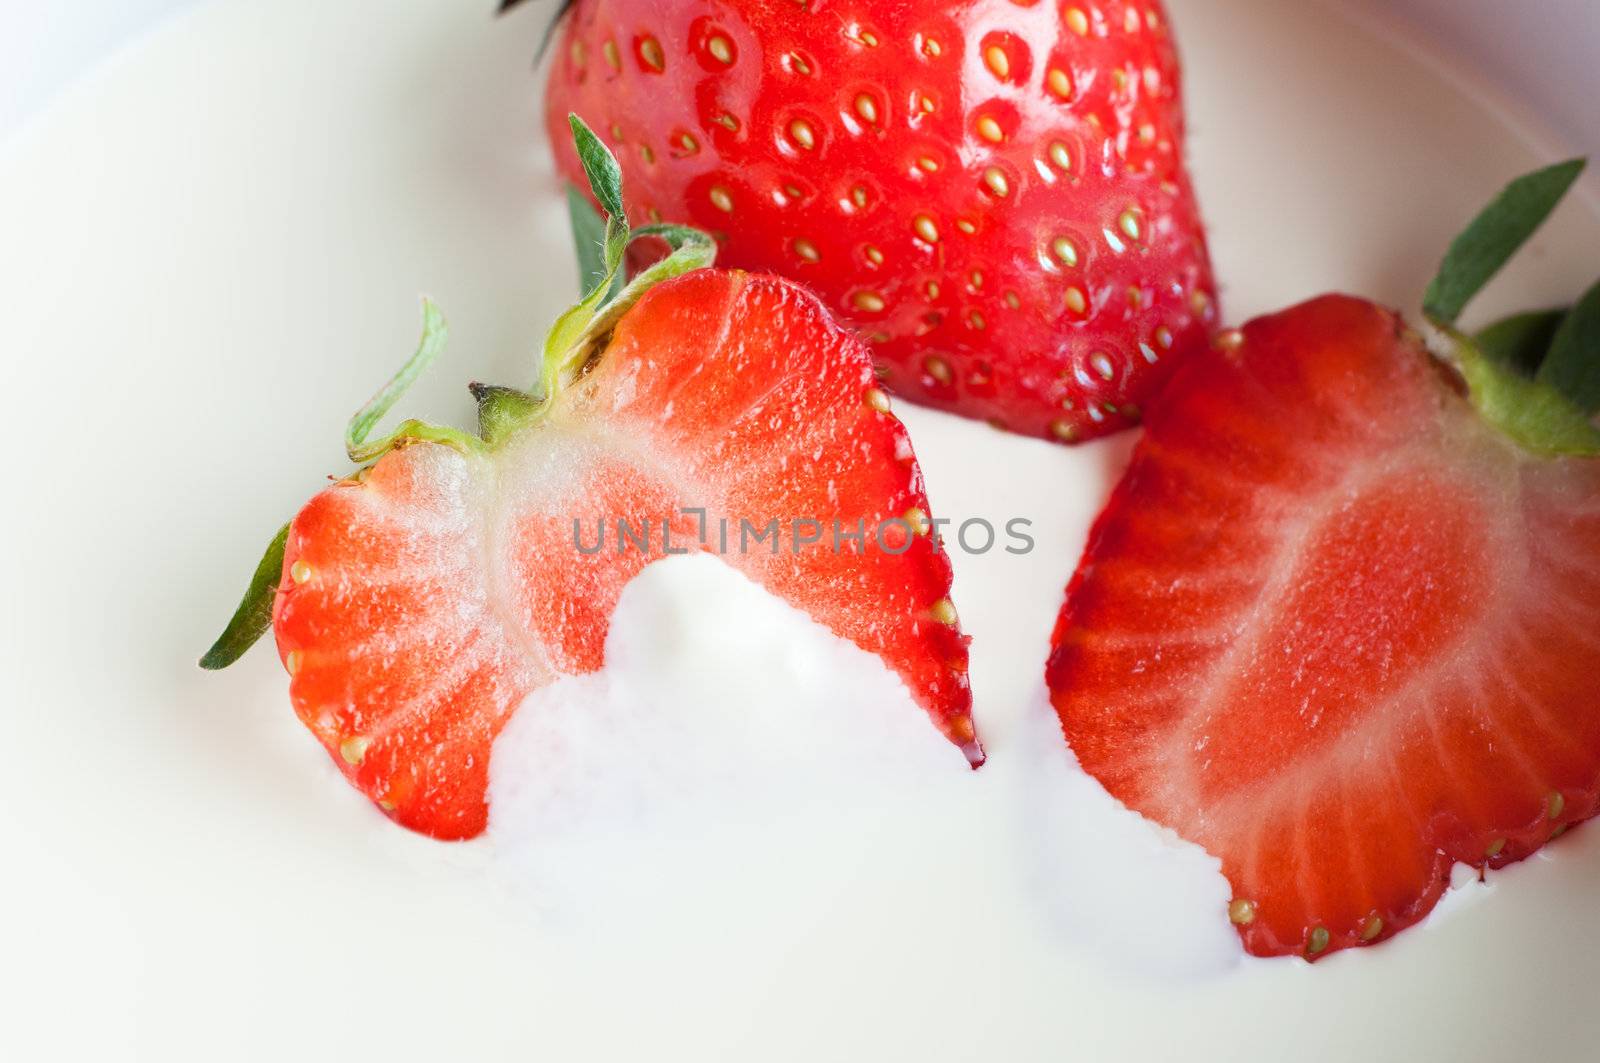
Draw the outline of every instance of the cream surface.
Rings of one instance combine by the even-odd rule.
[[[774,948],[806,925],[791,918],[830,896],[835,931],[869,941],[881,913],[847,895],[861,875],[880,882],[934,883],[953,900],[965,894],[1010,907],[1064,947],[1086,949],[1110,968],[1165,980],[1220,972],[1239,961],[1239,946],[1223,915],[1229,892],[1212,859],[1122,809],[1073,766],[1045,705],[1029,715],[1028,740],[1004,767],[973,774],[880,661],[836,637],[709,555],[659,561],[628,586],[614,619],[602,673],[560,681],[528,698],[496,744],[492,767],[490,843],[497,872],[556,925],[585,934],[622,935],[635,949],[670,953],[684,933],[701,940],[708,925],[729,933],[737,955]],[[937,916],[924,929],[944,932]]]
[[[0,150],[0,291],[7,292],[9,486],[21,503],[0,526],[9,568],[0,637],[8,731],[0,777],[0,850],[21,873],[0,877],[8,931],[0,1057],[324,1057],[768,1060],[1330,1060],[1404,1058],[1589,1060],[1599,1039],[1600,831],[1578,830],[1542,857],[1449,897],[1450,912],[1380,948],[1319,963],[1242,962],[1219,910],[1227,891],[1209,858],[1120,810],[1074,769],[1044,710],[1040,673],[1059,596],[1129,441],[1064,449],[903,406],[940,516],[1032,519],[1035,553],[957,556],[956,602],[974,643],[972,673],[990,766],[970,773],[878,664],[704,558],[651,568],[628,591],[604,672],[541,692],[499,743],[491,837],[451,848],[396,831],[346,786],[289,711],[280,666],[264,648],[221,679],[192,669],[270,532],[341,463],[343,422],[415,343],[417,290],[428,291],[452,317],[452,348],[405,408],[467,420],[464,380],[525,381],[539,333],[574,293],[563,210],[550,188],[530,61],[541,5],[503,22],[460,0],[218,0],[124,53]],[[1188,63],[1195,165],[1229,317],[1237,320],[1334,288],[1412,307],[1451,233],[1504,179],[1562,151],[1511,131],[1517,103],[1486,96],[1468,75],[1317,2],[1171,0]],[[1481,315],[1572,298],[1591,277],[1600,222],[1575,201],[1477,309]]]

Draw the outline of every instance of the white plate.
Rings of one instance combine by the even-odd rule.
[[[453,351],[407,405],[466,418],[465,378],[518,381],[536,334],[573,289],[558,207],[548,193],[529,58],[539,15],[495,25],[458,0],[233,0],[204,7],[106,66],[0,153],[0,291],[5,291],[10,504],[0,537],[11,569],[0,649],[7,728],[0,782],[0,905],[11,916],[0,949],[0,1055],[108,1057],[1015,1060],[1507,1058],[1592,1059],[1600,1028],[1591,993],[1600,972],[1600,841],[1586,829],[1516,872],[1482,902],[1370,952],[1318,964],[1270,963],[1182,984],[1144,979],[1046,928],[1011,865],[1051,839],[1007,823],[966,822],[975,872],[908,897],[894,860],[862,863],[777,951],[706,940],[723,964],[587,942],[553,930],[484,878],[480,853],[415,839],[383,823],[339,779],[290,713],[279,668],[264,650],[221,678],[193,668],[268,534],[338,463],[342,420],[415,339],[415,291],[429,291],[452,313]],[[1173,0],[1191,83],[1195,164],[1230,318],[1238,319],[1335,287],[1413,307],[1445,240],[1499,182],[1560,150],[1502,122],[1524,104],[1490,97],[1323,7],[1258,0]],[[1050,619],[1090,517],[1105,483],[1124,443],[1067,451],[916,410],[908,413],[939,509],[948,513],[1028,512],[1049,547],[1018,565],[958,558],[958,598],[975,645],[974,678],[992,761],[974,787],[1017,787]],[[1480,313],[1569,299],[1591,278],[1600,224],[1576,202],[1480,306]]]

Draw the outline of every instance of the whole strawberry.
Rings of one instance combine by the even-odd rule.
[[[201,664],[225,668],[271,626],[286,670],[295,711],[351,782],[403,826],[444,839],[470,838],[486,827],[488,769],[494,738],[529,694],[561,677],[601,667],[610,619],[625,585],[648,563],[671,554],[708,550],[834,632],[880,657],[973,764],[982,762],[970,715],[966,641],[949,597],[952,566],[930,533],[929,507],[908,437],[875,383],[866,350],[805,291],[782,279],[707,269],[715,248],[704,234],[671,226],[647,231],[675,247],[671,256],[622,287],[618,275],[628,241],[615,162],[587,128],[574,121],[574,133],[609,219],[594,246],[579,245],[600,275],[586,299],[557,320],[547,341],[539,379],[531,390],[473,385],[481,413],[478,433],[409,420],[381,442],[367,441],[374,427],[444,344],[443,322],[430,306],[424,343],[398,376],[351,422],[346,447],[361,469],[313,497],[273,542],[230,626]]]
[[[1326,296],[1250,323],[1181,371],[1155,404],[1129,470],[1096,525],[1060,617],[1046,677],[1067,738],[1083,767],[1130,807],[1176,830],[1218,857],[1235,893],[1228,913],[1251,953],[1318,956],[1384,939],[1425,917],[1444,891],[1452,863],[1496,867],[1525,857],[1600,808],[1600,429],[1600,285],[1571,310],[1518,316],[1469,338],[1454,327],[1463,306],[1547,215],[1582,168],[1574,162],[1518,180],[1454,245],[1425,304],[1440,334],[1436,355],[1393,312],[1352,296]]]
[[[1205,345],[1216,310],[1205,239],[1186,170],[1178,58],[1161,3],[1057,0],[1047,2],[758,0],[738,3],[576,0],[559,29],[546,99],[551,139],[564,176],[581,183],[582,169],[565,132],[568,112],[583,115],[608,138],[635,193],[633,220],[689,222],[716,234],[725,263],[802,280],[871,341],[883,381],[904,397],[1025,434],[1070,442],[1128,426],[1185,355]]]

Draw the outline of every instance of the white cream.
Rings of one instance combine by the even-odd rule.
[[[679,925],[738,926],[740,939],[784,932],[783,912],[806,909],[817,892],[879,859],[894,859],[896,876],[939,883],[1034,910],[1040,926],[1065,948],[1088,948],[1112,968],[1165,977],[1225,970],[1240,954],[1224,915],[1228,892],[1213,860],[1121,808],[1074,766],[1043,701],[1027,718],[1023,739],[975,776],[886,667],[708,555],[670,558],[646,568],[625,590],[614,618],[601,673],[560,681],[528,698],[497,742],[491,767],[491,840],[501,873],[556,922],[666,945],[655,915],[664,902],[679,912]],[[984,832],[998,854],[972,860],[971,833]]]
[[[959,799],[971,773],[962,755],[936,732],[901,683],[876,658],[839,639],[708,554],[670,558],[647,567],[625,590],[613,620],[603,672],[559,681],[527,698],[496,744],[491,779],[492,838],[502,858],[525,869],[534,892],[581,903],[609,922],[620,910],[594,903],[597,895],[615,893],[635,909],[639,898],[673,886],[737,897],[753,855],[794,850],[796,830],[811,844],[830,833],[846,835],[908,810],[913,828],[925,818],[914,805]],[[620,880],[619,868],[648,869],[632,882]]]
[[[701,964],[715,941],[781,946],[797,917],[842,887],[883,838],[914,839],[919,857],[959,856],[962,840],[938,831],[939,810],[959,801],[972,782],[963,756],[934,730],[900,683],[877,659],[843,642],[708,555],[677,557],[650,566],[627,587],[615,615],[602,673],[564,680],[529,697],[497,743],[492,764],[490,839],[501,875],[558,928],[668,955],[690,947]]]

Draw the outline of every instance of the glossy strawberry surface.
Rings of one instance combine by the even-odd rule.
[[[1060,0],[885,0],[662,4],[631,0],[578,0],[567,14],[554,48],[545,106],[558,165],[569,181],[585,184],[567,132],[567,114],[576,112],[602,133],[621,161],[633,196],[632,219],[687,222],[716,233],[726,264],[781,273],[806,284],[871,341],[885,383],[906,397],[1027,434],[1070,442],[1128,426],[1182,358],[1205,345],[1216,310],[1204,235],[1184,161],[1184,121],[1177,52],[1162,4]]]

